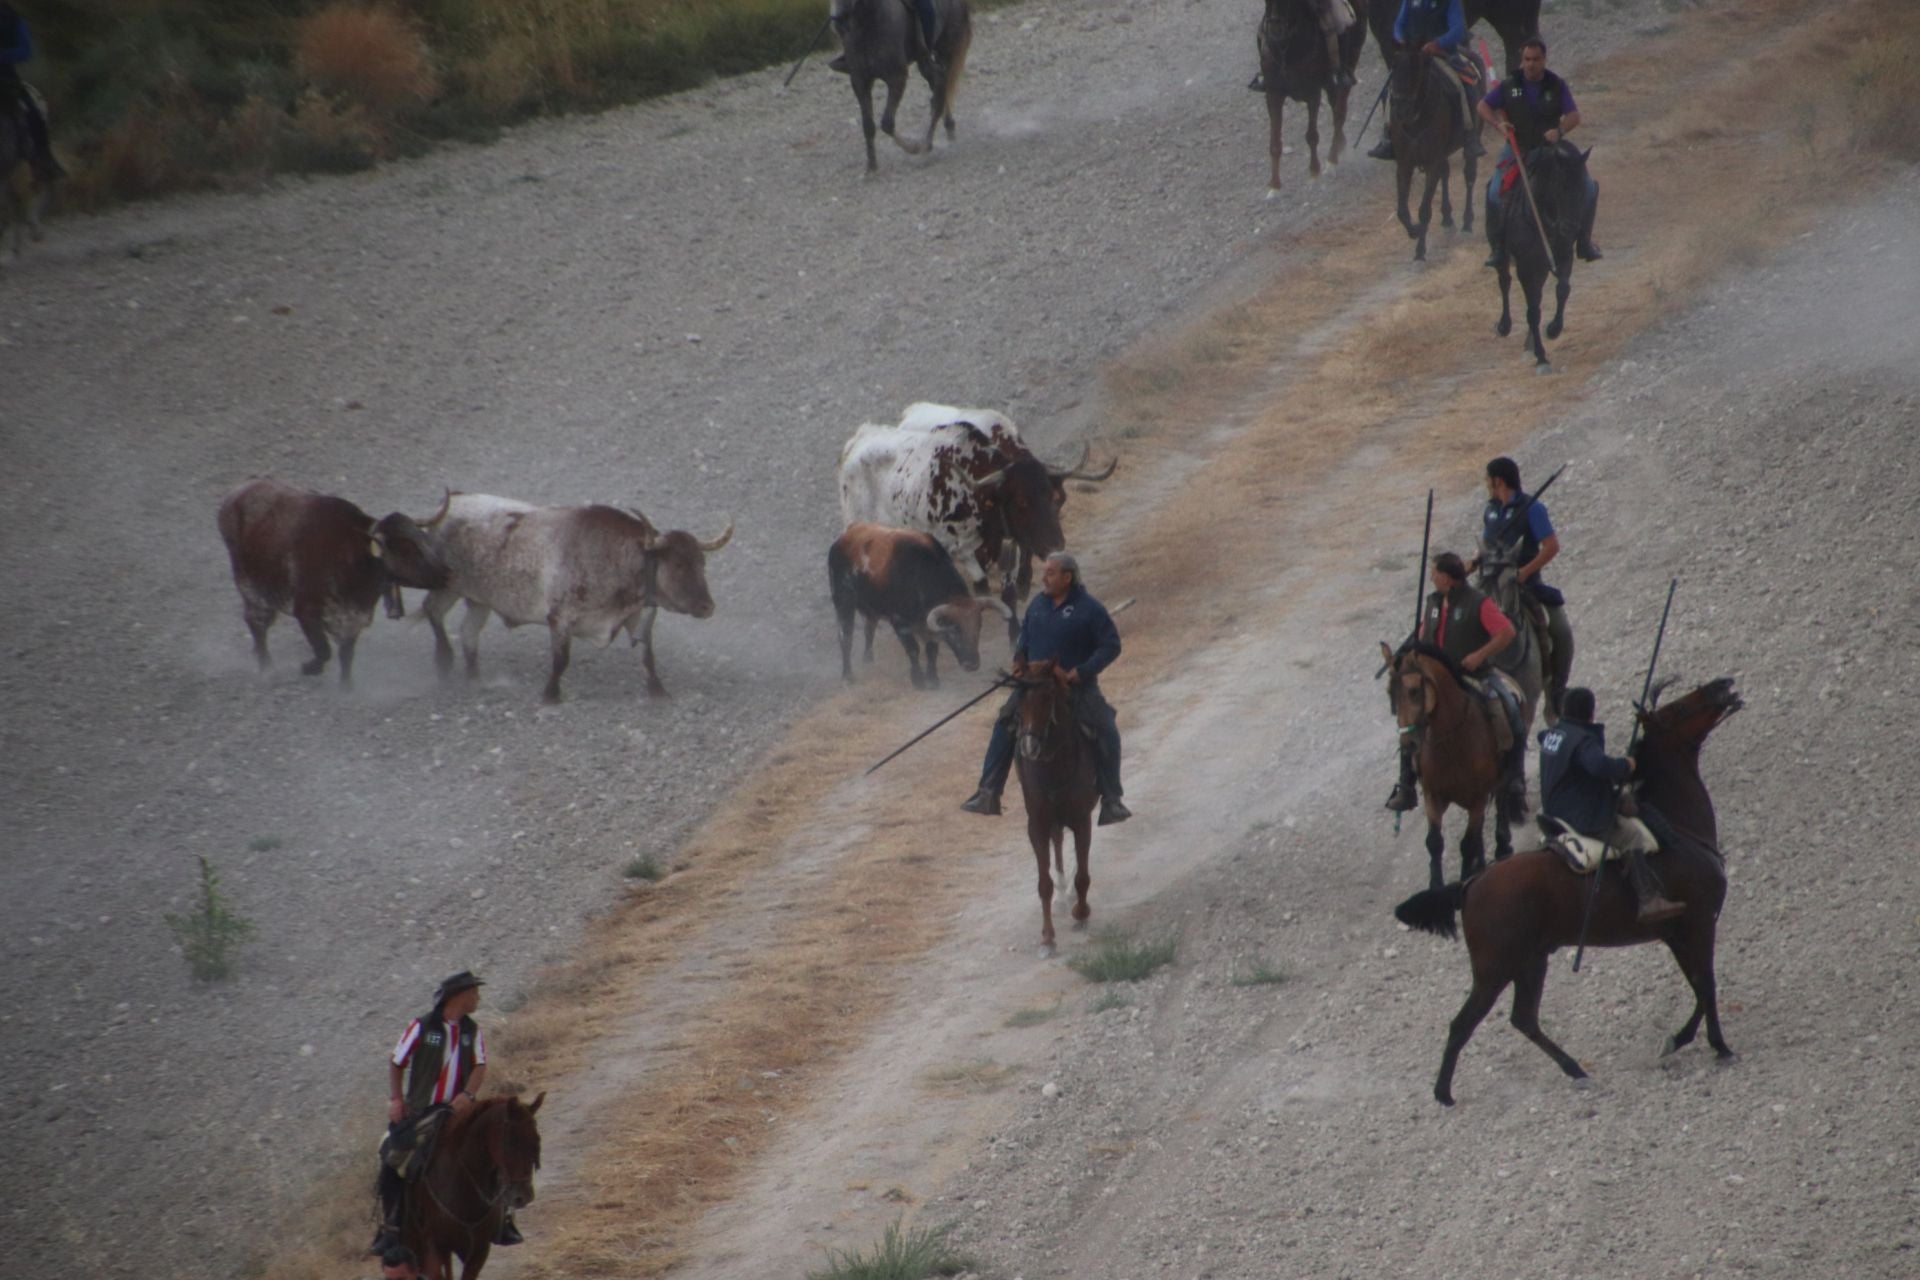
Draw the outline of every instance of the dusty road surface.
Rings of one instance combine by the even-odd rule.
[[[776,99],[765,76],[369,176],[74,222],[5,275],[7,581],[0,1070],[10,1143],[5,1276],[351,1274],[347,1196],[377,1125],[379,1054],[445,971],[485,971],[501,1081],[551,1090],[543,1193],[503,1274],[796,1275],[893,1221],[952,1222],[989,1275],[1908,1275],[1917,1270],[1908,980],[1916,912],[1895,817],[1912,677],[1913,180],[1874,169],[1853,205],[1812,204],[1791,96],[1840,66],[1874,10],[1843,5],[1817,34],[1782,0],[1744,7],[1548,6],[1549,29],[1606,157],[1608,261],[1579,275],[1558,378],[1536,378],[1489,336],[1493,291],[1470,241],[1411,271],[1380,172],[1347,171],[1267,204],[1246,5],[1030,4],[982,22],[954,149],[864,181],[844,86],[819,74]],[[1386,911],[1424,877],[1418,842],[1381,815],[1392,741],[1369,654],[1405,626],[1420,490],[1441,487],[1441,542],[1465,537],[1480,462],[1505,449],[1533,474],[1575,461],[1553,498],[1588,679],[1618,724],[1667,574],[1683,576],[1669,669],[1737,678],[1750,703],[1705,753],[1733,861],[1721,978],[1738,1066],[1653,1052],[1687,1007],[1671,963],[1647,949],[1549,979],[1546,1021],[1600,1082],[1581,1093],[1493,1019],[1468,1051],[1451,1114],[1426,1095],[1465,972],[1460,948],[1398,932]],[[835,526],[832,460],[851,426],[922,396],[1006,406],[1046,445],[1098,428],[1124,456],[1114,484],[1069,500],[1069,534],[1105,596],[1139,595],[1115,675],[1139,820],[1096,841],[1095,919],[1181,937],[1174,967],[1097,1015],[1082,980],[1033,956],[1039,917],[1019,824],[958,816],[985,716],[869,782],[858,768],[954,700],[910,695],[895,652],[839,695],[819,561]],[[257,471],[424,514],[445,484],[548,502],[616,500],[699,534],[740,526],[711,569],[719,615],[660,626],[665,704],[640,698],[635,654],[579,653],[561,708],[536,707],[546,647],[528,633],[487,633],[482,684],[436,683],[423,630],[377,622],[350,694],[297,675],[298,639],[279,627],[272,675],[254,675],[211,517],[223,490]],[[234,983],[192,988],[159,915],[185,905],[199,853],[260,930]],[[1707,131],[1647,85],[1705,85],[1732,117]],[[625,890],[620,870],[645,853],[678,870],[655,888]],[[1845,145],[1845,121],[1813,111],[1807,147]]]

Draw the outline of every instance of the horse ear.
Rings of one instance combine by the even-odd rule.
[[[532,1103],[527,1105],[527,1109],[530,1114],[537,1113],[543,1103],[545,1095],[544,1089],[541,1093],[536,1096]]]
[[[1592,151],[1591,146],[1581,153],[1582,162],[1584,163],[1589,159]]]
[[[1383,640],[1380,645],[1383,661],[1387,666],[1391,667],[1393,663],[1393,652]]]

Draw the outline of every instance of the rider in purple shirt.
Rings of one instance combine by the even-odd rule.
[[[1568,83],[1546,67],[1546,44],[1537,34],[1524,41],[1519,71],[1494,86],[1477,107],[1480,117],[1510,139],[1501,155],[1487,189],[1487,227],[1497,229],[1501,192],[1505,171],[1515,164],[1516,151],[1521,158],[1540,147],[1561,144],[1568,134],[1580,125],[1582,118]],[[1576,250],[1582,261],[1597,261],[1603,256],[1593,238],[1599,186],[1589,172],[1586,176],[1586,209]],[[1500,253],[1497,247],[1486,265],[1497,267]]]

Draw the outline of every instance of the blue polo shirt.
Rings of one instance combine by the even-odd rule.
[[[1102,604],[1076,583],[1058,605],[1044,592],[1030,601],[1014,651],[1015,657],[1031,661],[1053,661],[1057,666],[1079,672],[1081,682],[1089,684],[1121,653],[1121,641],[1112,618]]]
[[[1519,505],[1528,501],[1528,495],[1520,491],[1504,506],[1490,499],[1484,504],[1482,541],[1486,544],[1513,547],[1517,552],[1517,563],[1525,564],[1539,554],[1540,544],[1556,532],[1543,502],[1532,501],[1523,514],[1516,519],[1513,513]],[[1548,605],[1564,604],[1564,596],[1536,575],[1524,584],[1527,590]]]

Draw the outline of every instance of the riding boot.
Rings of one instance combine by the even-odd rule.
[[[1013,765],[1015,752],[1014,716],[1017,710],[1020,693],[1014,689],[996,718],[991,734],[977,790],[961,806],[962,810],[987,816],[998,816],[1002,813],[1000,799]]]
[[[401,1242],[400,1216],[404,1185],[397,1172],[383,1163],[380,1171],[378,1190],[381,1222],[369,1251],[370,1255],[378,1255]]]
[[[1666,922],[1684,913],[1686,904],[1666,899],[1657,878],[1648,864],[1644,853],[1634,851],[1626,855],[1628,880],[1638,904],[1637,921],[1642,925],[1654,925]]]
[[[851,74],[847,59],[847,54],[843,51],[829,59],[826,65],[831,70],[843,74]]]
[[[1404,746],[1399,753],[1400,769],[1399,779],[1385,806],[1389,811],[1406,812],[1419,808],[1412,751]]]
[[[1510,821],[1523,819],[1527,815],[1529,806],[1525,773],[1524,742],[1516,744],[1506,772],[1503,797]]]
[[[1101,801],[1097,825],[1104,826],[1123,822],[1132,816],[1122,801],[1121,762],[1121,740],[1111,710],[1103,708],[1104,714],[1098,714],[1092,721],[1097,733],[1096,775]]]
[[[1390,136],[1384,133],[1367,153],[1369,157],[1382,160],[1394,160],[1395,156]]]
[[[1601,260],[1604,256],[1598,246],[1589,233],[1581,239],[1577,246],[1576,253],[1580,260],[1591,262]]]
[[[1003,813],[999,792],[983,784],[960,807],[965,811],[988,816],[999,816]]]
[[[497,1246],[508,1247],[524,1243],[524,1238],[517,1228],[511,1210],[504,1217],[492,1243]]]

